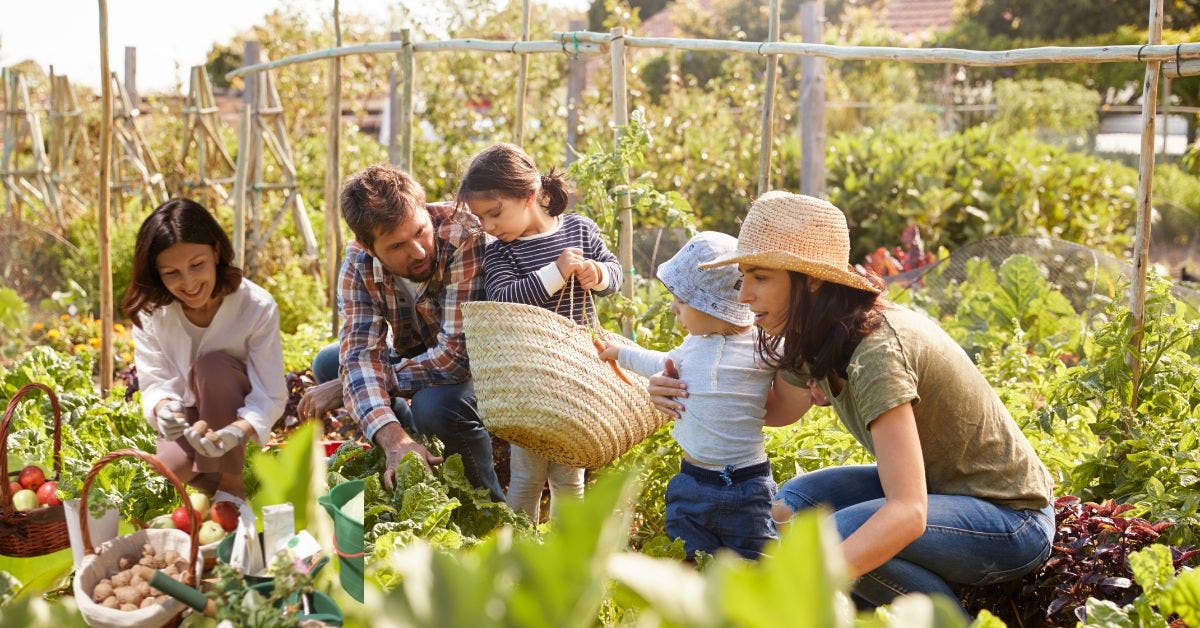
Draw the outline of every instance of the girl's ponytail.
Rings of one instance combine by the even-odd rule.
[[[557,216],[563,213],[568,205],[570,191],[563,171],[555,167],[551,167],[549,171],[541,176],[541,183],[542,193],[546,199],[545,206],[550,216]]]

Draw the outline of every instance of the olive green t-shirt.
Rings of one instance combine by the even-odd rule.
[[[961,347],[934,322],[922,314],[893,304],[883,311],[883,325],[861,342],[852,355],[847,368],[848,381],[838,396],[833,395],[827,380],[819,384],[848,430],[874,455],[875,451],[869,427],[873,420],[890,409],[911,401],[922,448],[929,494],[969,495],[1016,509],[1041,509],[1052,499],[1052,479],[998,396]],[[787,382],[804,387],[808,378],[780,371]]]

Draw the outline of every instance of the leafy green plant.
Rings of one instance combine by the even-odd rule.
[[[1133,404],[1132,374],[1128,365],[1132,317],[1124,303],[1113,303],[1104,314],[1105,322],[1093,329],[1091,349],[1082,364],[1066,370],[1039,415],[1046,424],[1078,417],[1098,439],[1098,447],[1084,455],[1082,461],[1069,472],[1066,489],[1089,499],[1115,499],[1136,504],[1136,514],[1178,522],[1168,535],[1171,543],[1194,543],[1200,536],[1200,489],[1200,438],[1196,437],[1200,398],[1200,369],[1195,358],[1200,351],[1200,324],[1190,310],[1171,297],[1165,280],[1152,279],[1147,293],[1141,354],[1143,380]]]
[[[1094,131],[1098,123],[1097,111],[1101,100],[1098,93],[1082,85],[1055,78],[1020,80],[1004,79],[995,82],[993,86],[997,112],[989,122],[999,133],[1009,134],[1031,129],[1039,137],[1049,140],[1064,139],[1075,145],[1082,145],[1088,134]]]

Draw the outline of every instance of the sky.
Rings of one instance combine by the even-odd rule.
[[[179,0],[108,0],[109,68],[123,77],[125,46],[137,47],[137,82],[139,91],[149,92],[173,89],[176,84],[186,85],[190,67],[204,62],[213,42],[225,41],[261,20],[263,16],[283,5],[297,6],[317,19],[322,13],[332,13],[332,0]],[[0,67],[28,59],[36,60],[45,69],[52,64],[56,74],[66,74],[72,82],[98,89],[100,77],[98,7],[96,0],[0,0]],[[362,14],[388,21],[388,6],[412,2],[437,6],[427,0],[340,0],[340,12]],[[586,9],[589,0],[550,0],[545,4],[577,10]]]

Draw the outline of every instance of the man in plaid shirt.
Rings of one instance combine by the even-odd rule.
[[[301,417],[318,416],[344,402],[366,436],[384,450],[386,459],[385,483],[391,487],[396,466],[406,453],[414,450],[429,466],[442,462],[412,437],[412,431],[440,438],[447,454],[461,454],[470,480],[475,486],[487,488],[497,502],[504,499],[494,470],[490,437],[478,415],[465,346],[460,303],[485,299],[482,264],[485,240],[477,218],[447,205],[426,204],[424,191],[409,174],[388,166],[372,166],[354,175],[343,187],[340,200],[343,216],[356,238],[348,244],[339,277],[338,304],[344,320],[339,342],[322,350],[313,363],[314,378],[323,383],[307,392],[297,411]]]

